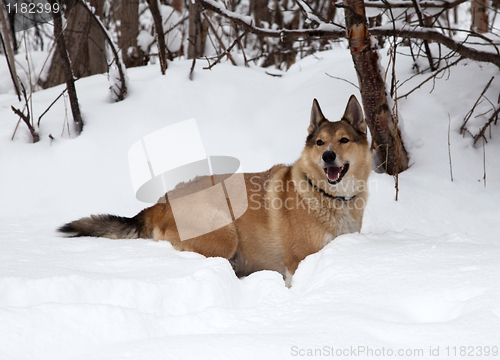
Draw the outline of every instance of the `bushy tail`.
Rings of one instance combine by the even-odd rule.
[[[64,225],[57,230],[60,232],[69,237],[80,237],[84,236],[97,237],[102,237],[114,239],[124,239],[147,238],[151,237],[151,232],[146,230],[144,218],[144,210],[137,215],[131,218],[123,217],[112,215],[93,215],[73,221]]]

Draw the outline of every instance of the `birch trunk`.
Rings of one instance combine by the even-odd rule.
[[[385,87],[385,83],[380,71],[377,52],[372,49],[368,30],[364,4],[363,0],[344,0],[347,36],[351,53],[358,79],[366,121],[372,135],[372,145],[384,168],[387,173],[393,175],[400,173],[408,168],[408,156],[403,144],[396,120],[393,116],[389,107]]]

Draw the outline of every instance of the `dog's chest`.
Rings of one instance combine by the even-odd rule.
[[[323,221],[326,226],[325,233],[323,240],[323,246],[325,246],[329,243],[335,238],[343,234],[352,233],[360,231],[361,224],[353,218],[348,210],[344,209],[325,209],[325,211],[318,214],[318,220]]]

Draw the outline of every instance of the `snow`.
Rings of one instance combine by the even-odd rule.
[[[399,176],[399,199],[396,203],[393,177],[373,171],[370,177],[370,196],[361,233],[341,236],[300,264],[289,290],[277,272],[263,271],[237,280],[227,260],[174,250],[168,242],[87,238],[68,239],[57,237],[55,229],[63,223],[93,213],[110,213],[131,217],[148,205],[135,200],[128,167],[128,151],[131,145],[146,135],[176,122],[196,118],[207,154],[233,156],[240,159],[245,171],[262,171],[277,163],[291,163],[299,157],[306,137],[312,98],[317,98],[325,115],[332,120],[339,119],[352,92],[359,98],[358,90],[348,83],[328,77],[325,73],[358,83],[348,50],[341,47],[305,58],[280,77],[266,76],[265,69],[236,67],[224,62],[207,71],[202,60],[197,61],[193,82],[188,79],[191,61],[170,62],[165,76],[160,75],[159,65],[128,69],[129,91],[126,100],[115,104],[110,98],[106,74],[80,79],[76,84],[86,127],[79,138],[64,130],[66,112],[63,98],[41,119],[39,144],[31,144],[28,130],[22,122],[11,142],[17,119],[9,106],[23,107],[13,92],[4,59],[0,59],[0,200],[0,359],[283,359],[313,357],[371,357],[430,358],[438,351],[441,358],[462,358],[460,347],[485,352],[499,346],[500,322],[500,244],[499,240],[500,164],[500,131],[494,126],[485,148],[487,178],[484,187],[483,144],[474,149],[471,137],[458,134],[464,117],[491,77],[499,72],[494,66],[464,61],[439,80],[428,83],[397,105],[404,120],[404,139],[411,158],[411,168]],[[32,94],[35,120],[62,90],[62,86]],[[402,81],[411,75],[411,57],[398,56],[397,77]],[[404,84],[397,93],[406,93],[429,76],[425,73]],[[454,181],[450,180],[448,149],[448,118],[451,122],[450,146]],[[491,100],[498,97],[498,82],[494,81],[486,94]],[[487,114],[469,124],[475,133]],[[475,114],[485,113],[489,105],[485,100]],[[382,63],[387,66],[387,58],[382,51]]]

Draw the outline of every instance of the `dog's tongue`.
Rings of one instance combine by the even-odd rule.
[[[329,180],[333,181],[338,179],[342,170],[342,168],[338,167],[333,167],[333,166],[327,168],[327,175]]]

